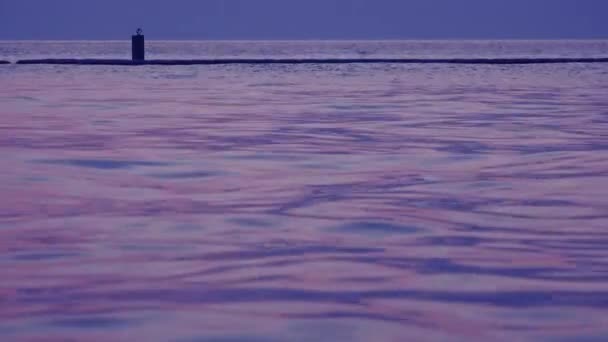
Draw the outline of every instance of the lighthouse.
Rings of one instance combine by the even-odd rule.
[[[145,38],[143,34],[143,32],[141,28],[137,29],[136,34],[132,36],[132,60],[135,61],[145,61]]]

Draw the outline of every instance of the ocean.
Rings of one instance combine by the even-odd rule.
[[[344,65],[86,66],[0,65],[0,341],[545,341],[607,341],[608,330],[608,64],[573,64],[539,65],[348,64]],[[608,57],[608,41],[382,41],[150,42],[149,58],[355,58],[364,57],[463,58]],[[28,42],[0,41],[0,61],[33,58],[130,58],[130,42]]]

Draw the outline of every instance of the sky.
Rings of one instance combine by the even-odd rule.
[[[555,39],[566,38],[585,39],[608,38],[608,0],[0,0],[0,39],[128,39],[137,27],[142,27],[148,39]]]

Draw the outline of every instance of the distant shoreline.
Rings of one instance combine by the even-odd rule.
[[[566,42],[608,42],[608,37],[603,38],[557,38],[547,39],[539,38],[535,39],[527,38],[509,38],[493,39],[471,38],[427,38],[393,39],[389,38],[369,39],[272,39],[173,39],[169,38],[147,39],[151,42],[216,42],[245,43],[249,42],[253,43],[260,42],[305,42],[386,42],[557,42],[561,41]],[[130,41],[125,39],[0,39],[0,43],[31,42],[47,42],[51,43],[58,42],[72,42],[76,43],[83,42],[91,42],[95,43],[108,42],[119,42],[130,43]]]

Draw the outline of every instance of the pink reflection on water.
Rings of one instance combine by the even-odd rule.
[[[604,184],[607,174],[605,78],[581,65],[563,67],[461,68],[442,66],[357,66],[274,68],[20,68],[2,76],[0,139],[1,166],[0,261],[4,267],[0,291],[0,334],[19,340],[105,340],[237,337],[241,338],[390,340],[417,339],[435,340],[576,338],[606,334],[607,321],[601,313],[607,300],[605,250],[608,201]]]

